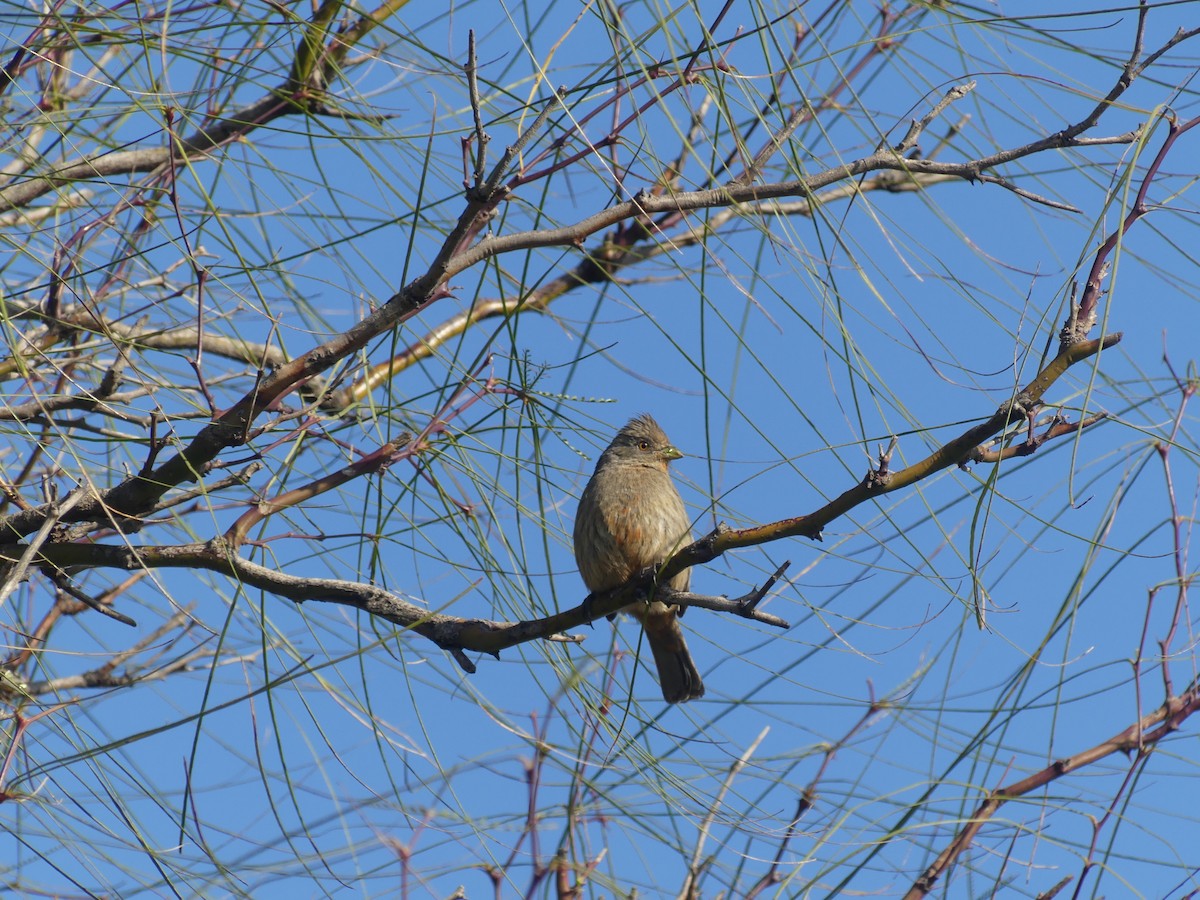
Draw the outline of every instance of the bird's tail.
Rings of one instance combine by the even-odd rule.
[[[654,612],[645,615],[643,622],[647,640],[654,658],[664,699],[669,703],[678,703],[702,697],[705,690],[702,680],[689,651],[675,609],[670,609],[662,613]]]

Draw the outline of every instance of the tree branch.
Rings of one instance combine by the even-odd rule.
[[[906,900],[917,900],[927,895],[958,857],[969,848],[977,834],[1006,802],[1042,788],[1065,776],[1118,752],[1140,757],[1152,752],[1153,745],[1176,731],[1188,717],[1200,709],[1200,687],[1194,686],[1181,696],[1169,699],[1164,706],[1106,740],[1076,755],[1061,759],[1039,771],[1010,785],[992,790],[955,838],[917,880],[905,895]]]

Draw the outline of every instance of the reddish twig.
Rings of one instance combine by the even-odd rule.
[[[1082,769],[1118,752],[1140,757],[1150,752],[1154,744],[1176,731],[1188,717],[1200,709],[1200,686],[1194,686],[1182,695],[1171,699],[1158,710],[1144,717],[1106,740],[1078,754],[1061,759],[1033,774],[1009,785],[992,790],[950,844],[914,883],[905,896],[907,900],[917,900],[927,895],[958,858],[971,846],[977,834],[1005,803],[1045,787],[1071,773]]]

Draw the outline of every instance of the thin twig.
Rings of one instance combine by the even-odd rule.
[[[130,617],[113,609],[111,605],[92,597],[82,590],[71,583],[69,576],[64,572],[60,570],[49,574],[49,576],[58,589],[103,615],[131,627],[137,627],[137,622]]]
[[[735,779],[748,764],[751,758],[770,731],[770,727],[764,727],[756,737],[731,765],[727,774],[699,826],[696,842],[689,861],[687,874],[677,897],[682,900],[699,896],[699,879],[704,868],[701,863],[704,847],[716,819]]]

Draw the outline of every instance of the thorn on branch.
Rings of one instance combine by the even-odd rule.
[[[886,488],[892,479],[892,475],[890,471],[890,462],[898,446],[899,436],[893,435],[886,450],[881,445],[878,451],[878,467],[869,471],[864,481],[865,486],[871,490]]]
[[[773,574],[759,587],[740,598],[735,599],[741,609],[740,615],[746,616],[753,613],[758,604],[782,576],[790,565],[790,559],[782,563]]]
[[[159,414],[157,410],[151,410],[150,418],[147,456],[139,474],[144,477],[152,471],[154,464],[163,444],[157,437],[157,426],[159,419]]]
[[[878,471],[880,475],[888,475],[890,462],[898,445],[899,437],[893,434],[886,451],[880,446],[879,455],[879,464]]]
[[[477,668],[463,650],[451,646],[448,650],[453,658],[463,670],[468,674],[476,674]]]

